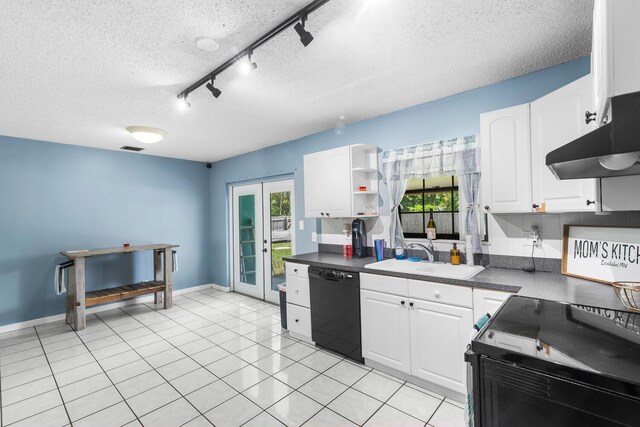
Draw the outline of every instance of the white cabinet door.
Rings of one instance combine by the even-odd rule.
[[[593,16],[593,27],[591,69],[593,78],[594,108],[591,112],[596,112],[596,119],[598,124],[602,124],[607,114],[610,98],[612,95],[612,77],[611,73],[613,65],[611,56],[612,52],[611,41],[612,43],[611,30],[609,24],[611,17],[611,4],[609,0],[595,0]]]
[[[493,310],[499,308],[512,293],[508,292],[490,290],[480,289],[473,289],[473,302],[474,322],[478,320],[481,317]]]
[[[325,168],[323,159],[324,157],[324,152],[319,152],[310,154],[304,156],[304,192],[305,216],[310,218],[319,217],[323,217],[322,213],[326,212],[326,195],[324,179]]]
[[[530,212],[532,208],[531,189],[531,152],[530,129],[530,116],[529,103],[513,107],[481,114],[480,119],[481,129],[480,134],[481,147],[482,197],[484,209],[489,212],[497,213]]]
[[[412,375],[466,395],[466,365],[464,359],[464,355],[473,323],[473,309],[458,307],[418,300],[410,300],[413,305],[410,309]]]
[[[546,155],[553,150],[578,138],[594,128],[594,124],[589,125],[585,124],[585,112],[592,107],[593,92],[591,74],[575,81],[531,103],[531,135],[532,155],[533,203],[542,206],[543,202],[547,212],[586,211],[595,211],[595,203],[587,205],[587,200],[595,201],[595,179],[567,180],[558,180],[551,172],[546,165]]]
[[[326,208],[326,216],[338,218],[343,217],[351,217],[352,213],[351,204],[351,177],[350,154],[350,147],[347,146],[327,151],[326,152],[323,184],[326,194],[325,198]]]
[[[369,291],[361,290],[361,321],[363,358],[370,360],[405,373],[411,373],[411,359],[410,344],[409,321],[408,298],[390,295]]]

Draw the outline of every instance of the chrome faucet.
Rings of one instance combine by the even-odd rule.
[[[426,246],[422,244],[418,243],[410,243],[406,246],[405,251],[406,252],[410,249],[416,247],[414,248],[419,248],[425,251],[429,262],[434,262],[435,251],[434,246],[431,239],[428,240],[428,245]]]

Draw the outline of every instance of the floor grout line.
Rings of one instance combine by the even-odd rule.
[[[176,389],[174,385],[169,381],[152,365],[147,362],[146,358],[141,355],[138,351],[129,345],[129,343],[123,339],[122,338],[117,332],[115,332],[111,326],[99,316],[96,316],[105,324],[124,342],[131,347],[132,350],[148,364],[152,369],[154,371],[168,384],[177,392],[180,397],[177,399],[173,400],[158,408],[156,408],[148,413],[143,415],[144,416],[148,415],[153,412],[162,408],[165,406],[170,404],[181,398],[184,398],[200,415],[204,415],[192,404],[185,397],[180,391]],[[133,412],[136,417],[137,420],[142,424],[140,420],[140,418],[130,406],[131,411]],[[118,392],[122,395],[115,383],[114,382],[114,386]],[[123,313],[133,318],[130,314],[123,311]],[[157,388],[165,384],[161,384],[157,386],[156,385]],[[126,403],[126,399],[122,396],[125,401]],[[145,392],[146,392],[150,390],[146,390]],[[193,417],[195,418],[193,419],[197,418],[199,417]],[[109,377],[107,373],[107,377]],[[127,404],[129,406],[128,401]],[[127,380],[130,379],[129,377]],[[155,388],[154,386],[152,389]],[[190,422],[191,420],[187,421]],[[172,363],[174,362],[169,362]]]
[[[65,404],[64,405],[64,400],[57,380],[49,363],[48,366],[51,373],[51,375],[56,385],[56,388],[60,397],[60,399],[64,408],[66,414],[69,421],[69,424],[71,424],[71,419]],[[36,326],[35,328],[34,326],[35,333],[41,345],[46,358],[48,363],[48,356],[46,355],[46,351],[43,344]]]
[[[356,389],[355,385],[375,372],[368,366],[349,362],[345,357],[291,337],[282,329],[276,329],[276,321],[277,312],[273,310],[277,305],[232,293],[223,293],[224,297],[217,292],[208,291],[197,291],[193,296],[183,295],[175,303],[176,311],[166,313],[158,305],[150,303],[142,303],[94,314],[95,326],[100,328],[83,336],[76,331],[74,336],[78,338],[89,353],[102,372],[69,384],[73,384],[102,374],[106,375],[111,385],[98,390],[92,391],[89,395],[111,387],[115,388],[122,400],[83,417],[85,418],[124,402],[135,417],[135,421],[140,422],[140,418],[129,405],[128,400],[161,386],[167,384],[176,392],[179,397],[154,409],[144,416],[148,415],[182,399],[194,408],[198,415],[184,424],[186,424],[201,417],[210,423],[205,414],[241,395],[259,409],[258,414],[243,423],[248,423],[266,413],[281,423],[280,419],[268,412],[271,408],[297,392],[305,398],[319,405],[319,409],[308,417],[302,424],[308,423],[322,411],[326,408],[330,412],[348,420],[345,416],[329,408],[331,404],[351,389],[382,404],[361,424],[365,424],[387,405],[396,410],[413,418],[417,418],[387,403],[409,382],[386,378],[399,386],[384,402],[364,391]],[[109,375],[102,364],[106,360],[130,351],[133,352],[150,367],[150,371],[139,373],[123,381],[127,381],[150,372],[154,372],[162,379],[164,383],[125,398]],[[233,396],[202,412],[186,397],[218,381],[221,382],[235,392]],[[248,390],[270,379],[287,386],[291,391],[282,397],[263,409],[246,394]],[[347,387],[325,405],[305,394],[301,389],[323,375]],[[172,382],[192,373],[202,368],[212,376],[213,381],[193,390],[186,395],[177,389]],[[240,391],[236,389],[225,379],[242,369],[250,367],[267,376],[255,384]],[[366,370],[363,376],[350,385],[325,374],[331,369],[342,362],[350,363],[354,366]],[[276,377],[278,373],[297,365],[314,373],[309,379],[295,388]],[[117,337],[128,349],[104,357],[99,361],[93,351],[98,351],[110,346],[103,346],[92,351],[89,347],[93,341],[99,344],[101,340],[116,339],[112,337]],[[239,358],[247,366],[242,366],[220,377],[206,367],[231,356]],[[159,372],[163,367],[186,359],[198,366],[170,380]],[[293,363],[271,373],[272,369],[268,372],[258,367],[258,362],[273,355],[277,355]],[[305,365],[302,361],[320,353],[334,357],[338,360],[321,370]],[[34,328],[36,337],[45,357],[69,421],[70,416],[65,405],[88,395],[80,396],[66,403],[63,398],[41,337],[38,331]],[[194,356],[217,347],[229,354],[206,365],[195,360]],[[182,357],[160,366],[150,365],[148,358],[170,351],[178,351]],[[299,344],[313,348],[313,352],[299,359],[294,359],[282,353],[286,348]],[[213,346],[194,353],[187,354],[181,347],[202,339]],[[163,342],[169,344],[167,348],[145,357],[138,351],[145,347]],[[238,355],[246,349],[256,347],[258,352],[262,348],[271,352],[255,360],[251,356],[256,353],[250,353],[246,360]],[[242,338],[253,343],[247,347],[239,346],[241,350],[228,351],[224,344]],[[134,339],[154,336],[158,340],[135,348],[128,342]],[[209,338],[220,333],[231,333],[233,337],[218,343],[214,342]],[[214,325],[220,326],[221,330],[213,334],[205,335],[198,331]],[[120,335],[143,328],[142,334],[126,340]],[[443,397],[425,425],[434,417],[445,401]],[[86,341],[82,338],[95,334],[106,334],[108,330],[108,335],[102,336]],[[285,338],[289,340],[283,347],[277,346],[277,339]],[[58,339],[54,338],[47,344],[63,343],[67,338]],[[177,328],[173,335],[165,337],[163,331],[168,331],[173,328]],[[181,318],[187,320],[186,324],[192,323],[197,326],[194,330],[182,323]],[[46,338],[67,332],[55,332],[56,326],[51,329],[53,333]],[[0,395],[0,416],[3,416],[1,395]],[[58,373],[59,374],[78,367],[74,366]],[[109,370],[120,368],[127,365],[126,363]],[[153,328],[161,323],[160,329]],[[68,357],[83,356],[85,353]],[[0,393],[3,385],[0,380]],[[258,337],[271,335],[264,339]],[[427,392],[427,396],[436,398]],[[265,331],[262,336],[259,331]],[[237,343],[231,344],[235,348]],[[20,351],[32,350],[28,348]],[[56,362],[68,359],[63,358]],[[277,349],[271,348],[276,345]],[[30,358],[40,357],[37,355]],[[55,350],[62,351],[67,349]]]

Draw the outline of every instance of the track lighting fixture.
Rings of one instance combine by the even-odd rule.
[[[178,96],[178,108],[182,110],[185,110],[191,107],[191,104],[188,102],[186,94],[181,94],[183,95]]]
[[[257,64],[254,62],[252,62],[251,57],[253,52],[252,50],[247,53],[247,60],[242,62],[240,65],[240,71],[244,74],[249,74],[249,73],[257,68]]]
[[[296,23],[294,26],[295,31],[297,32],[300,38],[300,42],[302,43],[304,47],[308,46],[313,40],[314,38],[312,34],[305,30],[305,23],[307,19],[307,15],[302,15],[300,22]]]
[[[214,81],[215,77],[212,77],[210,82],[206,84],[206,88],[210,91],[215,98],[217,98],[221,95],[222,91],[214,86]]]
[[[314,37],[305,28],[305,23],[309,15],[330,1],[331,0],[314,0],[306,6],[260,37],[244,49],[229,59],[224,63],[182,91],[178,96],[181,108],[185,109],[190,106],[187,98],[190,93],[202,86],[206,86],[217,99],[220,95],[222,91],[213,85],[213,81],[214,77],[225,71],[238,61],[243,61],[240,65],[240,70],[246,74],[256,69],[258,65],[251,60],[252,55],[254,50],[285,30],[293,26],[299,37],[302,44],[306,47],[313,41]]]

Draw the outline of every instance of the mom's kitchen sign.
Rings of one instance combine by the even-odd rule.
[[[640,228],[564,225],[563,245],[562,274],[610,284],[615,281],[640,281]]]

